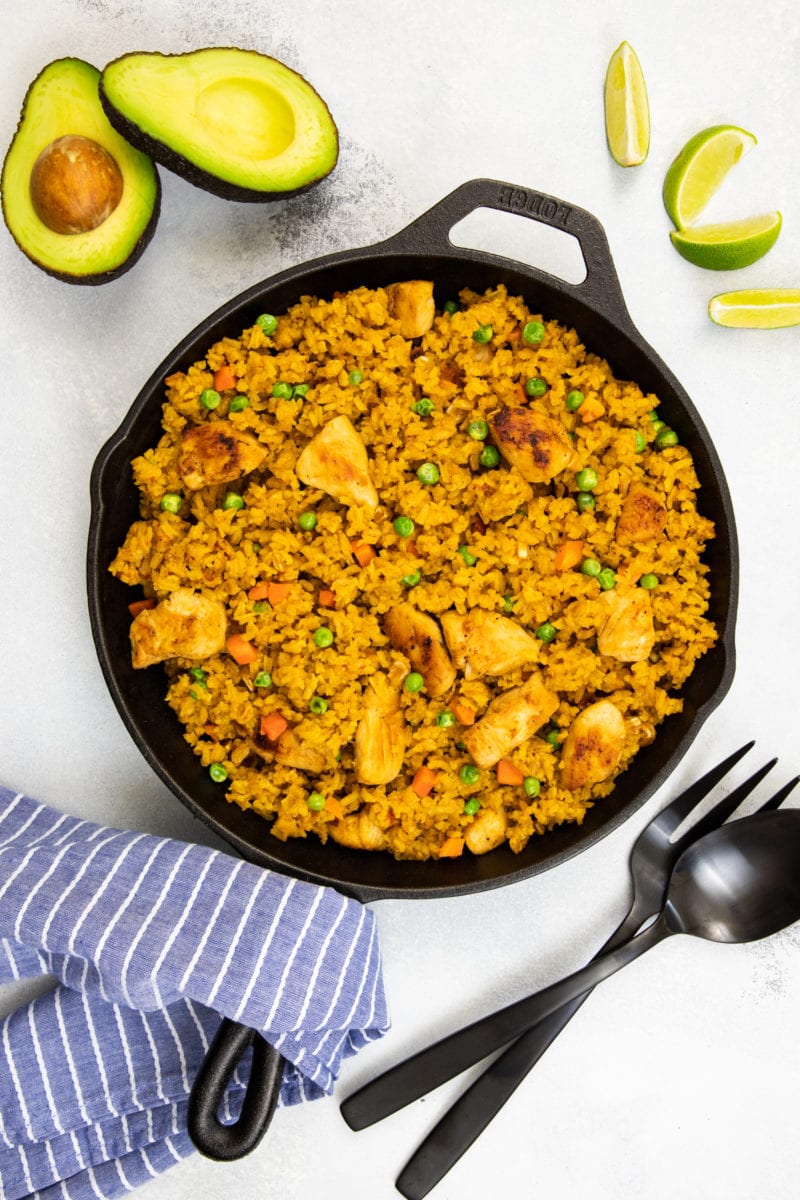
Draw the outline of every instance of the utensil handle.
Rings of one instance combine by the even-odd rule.
[[[511,1042],[532,1026],[592,988],[668,936],[670,932],[663,916],[635,937],[557,983],[463,1028],[391,1068],[347,1098],[340,1107],[344,1118],[355,1131],[366,1128],[436,1088],[488,1055]]]
[[[196,1076],[189,1098],[187,1122],[189,1135],[196,1148],[207,1157],[220,1161],[231,1161],[248,1155],[258,1144],[268,1128],[278,1101],[285,1060],[257,1031],[224,1017]],[[250,1073],[240,1113],[235,1123],[226,1126],[219,1119],[218,1112],[228,1085],[242,1056],[251,1044],[253,1049]]]
[[[590,212],[546,193],[495,179],[482,178],[469,181],[457,188],[382,245],[398,252],[409,250],[434,254],[451,251],[454,245],[449,236],[450,229],[476,209],[487,208],[518,215],[574,236],[578,241],[587,271],[586,277],[579,285],[558,281],[560,290],[567,290],[629,331],[636,332],[628,312],[603,226]],[[554,278],[534,266],[531,270],[545,279]],[[459,246],[460,257],[469,257],[471,252]]]

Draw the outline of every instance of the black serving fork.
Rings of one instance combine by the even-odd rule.
[[[418,1149],[397,1180],[398,1190],[410,1200],[421,1200],[476,1139],[590,993],[585,993],[518,1037],[453,1106]],[[674,863],[688,845],[725,822],[778,761],[771,760],[720,801],[677,839],[673,835],[714,787],[754,745],[750,742],[722,761],[655,816],[639,835],[629,858],[634,897],[627,915],[598,953],[604,953],[632,937],[650,917],[660,910]],[[508,1042],[502,1019],[513,1005],[455,1033],[388,1070],[347,1098],[340,1109],[351,1128],[361,1130],[427,1093]],[[778,808],[799,780],[794,778],[764,804],[761,809]]]

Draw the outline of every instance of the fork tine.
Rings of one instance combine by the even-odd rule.
[[[777,758],[773,758],[729,794],[718,802],[676,841],[675,845],[682,848],[684,843],[693,842],[724,823],[777,763]]]
[[[753,740],[738,749],[696,781],[679,796],[663,809],[657,819],[666,832],[672,832],[692,811],[730,770],[755,745]],[[671,826],[670,830],[666,830],[667,823]]]
[[[771,797],[760,806],[756,811],[761,812],[770,811],[779,808],[785,799],[788,797],[800,780],[800,776],[796,776],[790,780]]]

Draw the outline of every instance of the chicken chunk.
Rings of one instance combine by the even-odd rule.
[[[414,670],[423,676],[427,694],[433,698],[442,697],[455,683],[456,673],[446,649],[440,629],[434,618],[416,609],[409,603],[403,603],[388,611],[384,619],[384,628],[393,646],[405,654]]]
[[[484,808],[466,829],[464,833],[464,840],[469,850],[476,855],[484,854],[494,849],[502,843],[505,839],[508,821],[504,813]]]
[[[144,668],[159,662],[176,657],[204,660],[224,649],[226,637],[226,613],[223,602],[182,587],[171,594],[154,608],[145,610],[136,616],[130,627],[133,668]]]
[[[280,764],[317,775],[323,771],[327,765],[325,755],[315,747],[304,745],[293,729],[288,728],[280,736],[276,744],[274,759]]]
[[[622,662],[636,662],[645,660],[653,648],[655,636],[651,601],[647,591],[639,587],[626,591],[618,587],[601,594],[599,601],[608,611],[597,632],[597,647],[600,654],[615,658]]]
[[[311,440],[300,454],[295,468],[298,478],[306,485],[319,489],[343,504],[375,510],[378,504],[378,495],[369,473],[369,462],[365,445],[348,417],[341,415],[329,421]]]
[[[229,421],[223,419],[188,428],[183,434],[177,468],[185,486],[193,492],[208,485],[233,481],[249,473],[261,465],[267,454],[266,448],[252,435],[238,429]]]
[[[524,684],[506,691],[491,702],[482,718],[462,734],[463,741],[476,764],[483,769],[491,767],[535,734],[537,730],[549,720],[558,706],[559,697],[545,686],[539,673],[535,673]]]
[[[381,850],[386,848],[387,842],[385,833],[370,815],[369,808],[365,807],[358,812],[344,816],[329,826],[330,835],[335,842],[350,848],[364,850]]]
[[[643,484],[635,482],[630,487],[623,503],[616,529],[616,541],[624,547],[635,542],[649,541],[660,537],[664,530],[667,518],[667,510],[660,498]]]
[[[574,449],[566,430],[560,421],[535,408],[515,408],[507,407],[499,410],[489,421],[491,432],[498,449],[511,466],[529,483],[547,483],[568,467],[574,461]]]
[[[435,305],[433,295],[433,285],[431,281],[413,280],[389,285],[386,289],[390,316],[394,317],[398,322],[402,336],[409,339],[419,338],[432,327],[435,315]]]
[[[355,765],[357,781],[369,785],[376,785],[388,783],[395,779],[402,768],[405,750],[405,728],[401,710],[399,692],[385,675],[379,674],[371,678],[365,690],[365,702],[364,711],[356,730],[355,741]]]
[[[463,616],[453,611],[442,614],[441,621],[445,639],[456,670],[462,670],[467,680],[487,675],[498,676],[526,663],[535,661],[538,656],[538,643],[511,618],[481,609],[476,609]]]
[[[605,780],[613,773],[620,759],[625,741],[625,721],[618,708],[609,700],[605,699],[591,704],[577,716],[570,727],[561,751],[561,782],[567,789],[572,790]]]

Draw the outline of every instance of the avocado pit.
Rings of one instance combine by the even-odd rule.
[[[38,156],[31,171],[30,182],[31,203],[39,219],[54,233],[72,235],[90,232],[104,223],[119,205],[124,189],[123,177],[119,165],[109,152],[97,142],[81,135],[66,134],[51,142]]]

